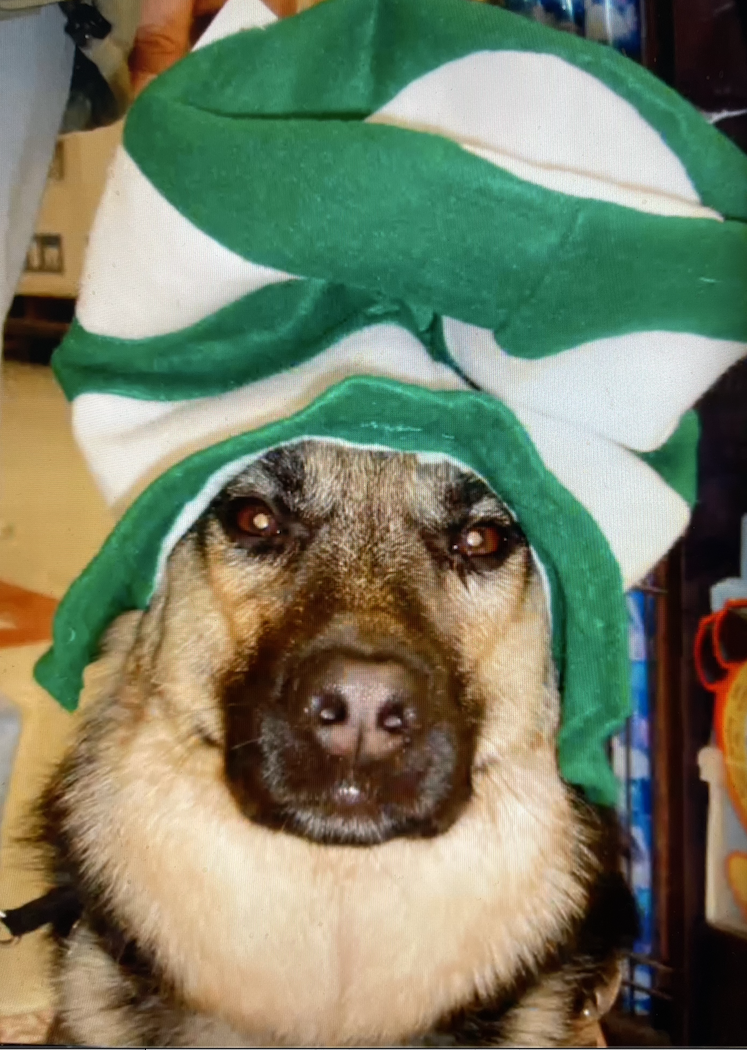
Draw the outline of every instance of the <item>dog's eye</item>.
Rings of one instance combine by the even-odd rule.
[[[456,538],[452,547],[453,552],[469,558],[498,554],[506,541],[505,529],[498,525],[478,523],[463,529]]]
[[[250,500],[241,504],[235,513],[234,521],[237,529],[244,535],[265,538],[271,538],[279,535],[281,531],[280,525],[272,510],[264,502],[257,500]]]

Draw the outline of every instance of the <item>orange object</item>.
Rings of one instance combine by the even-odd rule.
[[[133,48],[128,59],[133,93],[138,94],[158,75],[172,66],[190,50],[193,44],[223,5],[224,0],[142,0],[141,16]]]
[[[223,5],[226,0],[142,0],[141,17],[134,44],[129,60],[132,90],[136,96],[159,74],[166,71],[188,52]],[[323,0],[263,0],[266,6],[280,19],[292,16],[314,6]]]
[[[7,648],[51,640],[52,635],[52,623],[58,602],[50,597],[9,584],[0,582],[0,648]]]
[[[728,601],[722,610],[703,619],[696,635],[694,651],[696,669],[702,684],[715,695],[714,725],[718,747],[724,756],[728,793],[742,824],[747,830],[747,600]]]
[[[747,853],[736,851],[727,856],[726,863],[726,872],[730,888],[737,903],[746,921],[747,919]]]
[[[225,0],[142,0],[141,18],[129,60],[132,89],[136,96],[157,76],[165,71],[186,55],[224,4]],[[316,4],[321,0],[263,0],[267,7],[279,18],[289,17]]]

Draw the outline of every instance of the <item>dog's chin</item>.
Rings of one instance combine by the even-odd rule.
[[[362,814],[339,814],[303,807],[295,809],[287,809],[279,820],[261,822],[285,833],[292,834],[319,845],[372,847],[398,837],[417,834],[414,826],[408,829],[407,822],[384,816],[376,818]]]
[[[264,817],[256,814],[250,818],[255,822],[282,832],[292,834],[320,845],[372,847],[398,838],[431,838],[445,832],[453,823],[455,818],[447,820],[438,820],[385,813],[374,815],[362,811],[346,813],[336,812],[320,808],[300,806],[286,808],[273,817]]]
[[[444,833],[455,823],[468,801],[468,793],[433,812],[427,807],[415,807],[415,812],[408,806],[379,805],[370,798],[353,782],[341,784],[321,798],[274,802],[269,798],[251,799],[241,790],[232,792],[244,816],[253,823],[279,832],[296,836],[320,845],[371,847],[399,838],[432,838]]]

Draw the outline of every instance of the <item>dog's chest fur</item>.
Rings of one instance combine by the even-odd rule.
[[[396,840],[373,849],[333,848],[320,851],[302,840],[247,824],[202,758],[186,776],[190,758],[180,755],[176,741],[155,741],[150,733],[146,743],[111,741],[105,752],[120,751],[119,769],[109,767],[105,791],[93,765],[76,786],[77,837],[85,852],[88,877],[94,880],[116,867],[116,878],[109,881],[112,909],[127,928],[138,929],[140,943],[184,1001],[197,1011],[219,1016],[245,1035],[257,1034],[291,1044],[387,1043],[426,1030],[452,1010],[513,981],[523,967],[531,967],[561,935],[571,916],[581,913],[587,892],[576,877],[582,832],[569,821],[569,803],[553,769],[526,769],[526,791],[513,770],[513,791],[496,803],[488,780],[468,815],[439,840]],[[577,838],[568,842],[569,826]]]

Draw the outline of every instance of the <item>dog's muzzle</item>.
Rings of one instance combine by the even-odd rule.
[[[470,770],[474,746],[474,728],[459,704],[459,685],[445,662],[421,642],[409,645],[347,633],[346,638],[315,638],[298,653],[276,660],[260,657],[226,690],[226,775],[232,791],[244,813],[254,821],[325,843],[372,844],[398,836],[438,835],[453,823],[470,794]]]

